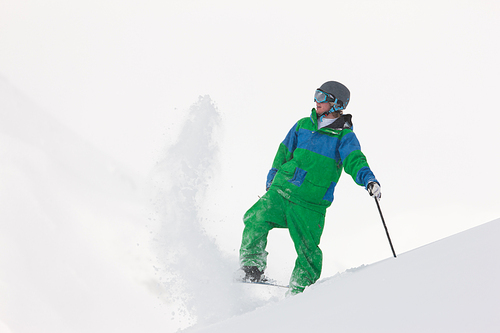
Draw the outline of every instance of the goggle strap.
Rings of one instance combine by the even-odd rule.
[[[333,100],[334,106],[332,106],[331,110],[334,110],[326,113],[324,114],[326,115],[329,113],[336,111],[340,111],[345,109],[345,103],[341,101],[333,95],[328,93],[326,93],[318,89],[317,88],[315,95],[314,100],[319,103],[323,103],[328,102],[328,98],[334,99]],[[319,95],[323,93],[324,99],[323,101],[319,101],[317,98],[318,94]],[[349,100],[348,98],[347,103]]]

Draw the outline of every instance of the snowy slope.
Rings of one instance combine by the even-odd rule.
[[[500,219],[491,222],[401,255],[396,259],[391,258],[374,264],[349,271],[321,281],[301,295],[290,298],[213,326],[188,332],[289,332],[498,332],[500,328],[500,289],[498,283],[500,276],[499,253]]]

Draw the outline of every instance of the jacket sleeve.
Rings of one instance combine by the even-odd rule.
[[[297,122],[290,130],[287,135],[285,139],[280,144],[278,150],[276,154],[271,168],[268,174],[266,182],[266,190],[269,189],[276,174],[282,165],[292,159],[293,153],[297,146]]]
[[[365,155],[361,151],[361,147],[356,136],[353,131],[348,131],[341,139],[339,151],[345,172],[349,174],[357,184],[366,188],[368,184],[373,181],[378,183],[378,182],[368,164]]]

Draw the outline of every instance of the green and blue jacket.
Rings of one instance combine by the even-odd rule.
[[[324,211],[332,204],[334,197],[334,191],[343,170],[349,174],[358,185],[366,187],[370,181],[378,182],[368,164],[365,156],[361,151],[360,144],[353,130],[352,115],[343,115],[329,126],[318,129],[318,121],[315,109],[313,109],[310,117],[299,120],[291,129],[284,140],[280,145],[267,178],[266,188],[275,190],[287,199],[298,204],[320,211]]]

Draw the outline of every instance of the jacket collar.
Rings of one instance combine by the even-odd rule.
[[[341,116],[331,124],[323,128],[329,128],[334,130],[353,129],[352,116],[351,114],[345,114]]]
[[[334,130],[353,129],[352,116],[351,114],[345,114],[341,116],[331,124],[327,126],[323,127],[323,129],[328,128]],[[316,111],[313,107],[310,118],[313,123],[317,126],[318,125],[318,121]]]

